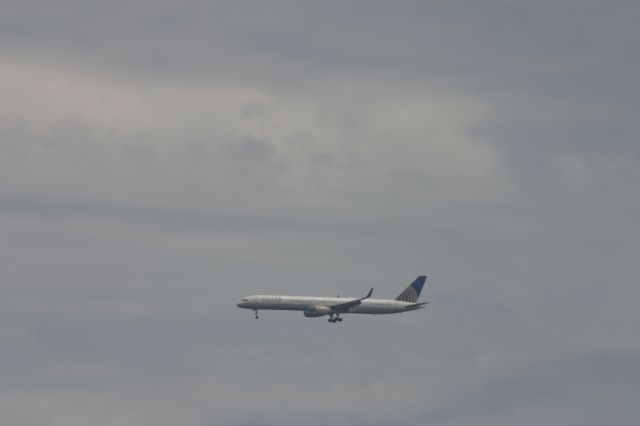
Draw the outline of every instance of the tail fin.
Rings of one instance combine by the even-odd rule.
[[[413,283],[402,292],[395,300],[408,302],[412,303],[416,303],[423,287],[427,278],[426,276],[420,276],[415,279]]]

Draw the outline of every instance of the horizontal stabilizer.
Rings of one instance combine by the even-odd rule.
[[[429,303],[428,301],[426,302],[417,303],[410,305],[404,307],[409,310],[418,309],[422,308],[428,304]]]

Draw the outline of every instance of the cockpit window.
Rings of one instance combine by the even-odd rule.
[[[244,298],[240,300],[243,302],[248,302],[248,298]]]

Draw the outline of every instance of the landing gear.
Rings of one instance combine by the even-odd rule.
[[[329,317],[328,322],[334,323],[343,321],[342,320],[342,318],[338,315],[340,314],[336,314],[336,316],[334,319],[334,314],[330,314],[330,319]]]
[[[259,319],[258,310],[256,309],[254,309],[255,317],[255,319]]]

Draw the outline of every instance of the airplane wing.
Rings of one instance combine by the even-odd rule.
[[[350,309],[361,304],[362,301],[368,298],[372,295],[373,287],[367,295],[361,298],[329,306],[333,312],[346,312]]]

